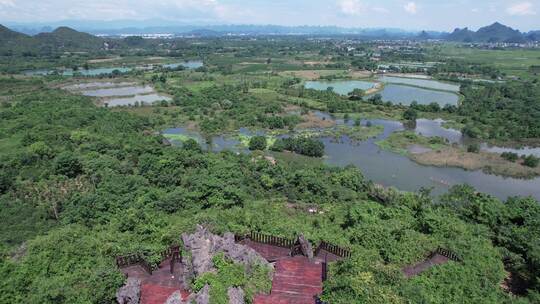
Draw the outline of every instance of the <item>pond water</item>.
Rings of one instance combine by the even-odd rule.
[[[96,76],[109,74],[113,73],[113,71],[117,70],[121,73],[125,73],[133,70],[133,68],[121,67],[112,67],[110,68],[99,68],[84,70],[86,69],[80,69],[76,71],[72,69],[67,69],[62,71],[58,71],[53,69],[49,69],[33,70],[23,71],[23,74],[27,76],[43,76],[52,75],[58,72],[58,75],[67,76],[81,75],[84,76]]]
[[[313,89],[317,90],[324,91],[331,87],[333,88],[333,91],[341,95],[346,95],[351,92],[356,88],[364,90],[370,89],[374,87],[376,83],[375,82],[351,80],[352,81],[307,81],[304,86],[309,89]]]
[[[112,74],[116,69],[121,73],[126,73],[131,71],[135,69],[146,69],[143,67],[104,67],[102,68],[94,68],[86,70],[81,68],[76,71],[72,69],[61,70],[51,69],[45,69],[31,70],[23,71],[22,73],[27,76],[43,76],[52,75],[56,73],[63,76],[72,76],[76,75],[89,76],[95,76]],[[173,69],[183,65],[186,69],[194,69],[204,66],[203,62],[199,60],[195,60],[191,61],[187,61],[162,65],[162,67]]]
[[[224,135],[214,136],[208,139],[205,138],[195,131],[191,131],[185,128],[170,128],[162,131],[162,134],[167,135],[180,136],[177,138],[170,138],[170,142],[181,147],[183,139],[190,138],[198,142],[204,150],[215,152],[220,152],[226,150],[242,153],[249,153],[249,149],[241,145],[240,141],[232,135]],[[252,135],[256,134],[261,135],[265,133],[260,132],[254,133],[244,127],[237,133],[245,135]]]
[[[403,84],[396,84],[388,83],[380,93],[384,101],[390,101],[395,104],[410,105],[414,100],[420,104],[429,104],[433,102],[438,103],[441,107],[447,104],[457,105],[460,97],[455,93],[422,88],[412,86]],[[314,89],[323,91],[332,86],[335,92],[342,95],[346,95],[351,92],[356,88],[366,90],[374,87],[375,82],[363,81],[353,81],[346,80],[342,81],[309,81],[305,83],[305,87],[309,89]],[[432,80],[410,79],[411,82],[415,82],[428,81],[433,87],[435,82],[442,87],[446,87],[447,84]]]
[[[168,101],[172,100],[170,97],[158,94],[159,93],[151,93],[153,94],[138,95],[131,97],[121,97],[108,99],[103,102],[109,107],[134,105],[137,103],[142,104],[140,105],[147,104],[151,104],[163,100]]]
[[[122,87],[136,85],[136,83],[132,82],[85,82],[83,83],[79,83],[65,86],[62,88],[69,90],[80,90],[98,88]]]
[[[533,155],[539,157],[540,157],[540,147],[527,147],[527,146],[519,148],[505,147],[495,146],[489,145],[485,143],[481,145],[481,149],[488,152],[497,153],[510,152],[518,154],[519,156],[524,155]]]
[[[458,95],[453,93],[420,88],[396,84],[387,84],[379,94],[382,96],[383,101],[390,101],[395,104],[410,105],[414,100],[419,104],[424,104],[426,105],[434,102],[438,103],[441,107],[447,104],[453,105],[457,105],[459,100]]]
[[[460,86],[455,84],[446,83],[434,80],[426,79],[409,78],[388,76],[381,76],[377,80],[387,83],[402,84],[421,87],[431,89],[437,90],[441,90],[455,92],[459,92]]]
[[[170,97],[157,93],[152,86],[146,85],[140,85],[134,82],[107,82],[92,82],[73,84],[64,86],[63,88],[77,94],[93,97],[99,97],[102,103],[110,107],[121,106],[126,106],[138,104],[151,104],[163,100],[168,101],[172,100]]]
[[[175,69],[181,66],[185,67],[187,69],[196,69],[204,66],[204,63],[201,61],[187,61],[183,62],[167,64],[162,65],[162,67],[171,69]]]
[[[66,70],[62,72],[63,77],[64,76],[72,76],[78,74],[84,76],[96,76],[100,75],[111,74],[116,70],[120,72],[121,73],[125,73],[129,72],[134,69],[133,68],[123,67],[113,67],[109,68],[99,68],[84,70],[85,69],[80,69],[76,71],[74,71],[71,69]]]
[[[526,180],[489,175],[480,171],[468,171],[458,168],[443,168],[419,165],[405,156],[380,149],[375,143],[386,138],[394,132],[406,129],[401,122],[376,119],[362,120],[363,125],[369,123],[384,126],[384,132],[375,138],[360,142],[352,142],[346,135],[337,141],[333,138],[327,137],[318,138],[325,144],[325,163],[336,166],[346,166],[351,164],[359,167],[365,176],[376,183],[386,186],[393,186],[401,190],[410,191],[416,191],[423,187],[433,187],[433,195],[439,195],[445,193],[451,186],[466,183],[471,185],[481,192],[489,193],[502,199],[506,199],[510,196],[533,196],[540,201],[540,178]],[[458,131],[445,129],[441,127],[442,120],[419,120],[417,123],[416,132],[428,136],[442,136],[453,142],[459,142]],[[246,148],[238,148],[239,141],[229,136],[217,136],[212,139],[212,151],[232,150],[238,152],[248,152]],[[188,135],[195,138],[207,148],[204,140],[197,132],[190,132],[182,128],[164,130],[163,134],[179,134]],[[316,114],[327,119],[333,119],[328,113],[317,112]],[[339,124],[353,125],[354,121],[335,120]],[[249,130],[242,129],[240,133],[249,134]]]
[[[43,69],[40,69],[36,70],[27,70],[22,72],[24,75],[29,76],[44,76],[53,74],[55,71],[53,70]]]
[[[442,127],[444,120],[440,119],[433,120],[425,119],[417,119],[416,124],[415,132],[419,135],[427,137],[441,137],[447,139],[451,143],[463,143],[463,136],[461,132],[457,130],[453,129],[449,129]]]
[[[84,90],[80,92],[85,96],[100,97],[123,96],[127,96],[140,94],[151,93],[155,90],[150,86],[130,86],[126,87],[103,88],[92,90]]]

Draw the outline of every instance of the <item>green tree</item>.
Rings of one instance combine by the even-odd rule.
[[[539,164],[540,162],[540,158],[536,157],[533,155],[529,155],[525,157],[523,163],[524,165],[532,168],[536,168]]]
[[[403,114],[403,119],[407,120],[408,121],[414,121],[416,120],[418,116],[417,111],[412,108],[409,107]]]
[[[82,173],[83,169],[82,165],[78,158],[72,153],[68,152],[63,152],[56,157],[54,163],[54,169],[55,173],[60,175],[64,175],[71,178],[75,177]]]
[[[511,162],[516,162],[518,160],[519,156],[518,154],[511,152],[503,152],[501,155],[501,157]]]
[[[467,152],[472,153],[479,153],[480,151],[480,145],[478,143],[474,143],[469,145],[468,144],[467,151]]]
[[[267,140],[265,136],[254,136],[250,139],[249,144],[249,149],[253,151],[256,150],[265,150],[267,146]]]

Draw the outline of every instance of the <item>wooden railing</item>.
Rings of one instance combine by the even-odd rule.
[[[255,232],[251,232],[244,236],[235,236],[235,241],[239,241],[243,240],[247,238],[254,242],[264,244],[285,248],[290,248],[294,247],[295,241],[290,239],[279,237],[264,234]]]
[[[297,255],[302,253],[301,252],[296,244],[295,240],[263,234],[255,232],[251,232],[245,235],[235,235],[235,241],[238,242],[248,239],[254,242],[274,246],[291,249],[291,256]],[[335,255],[335,256],[343,258],[349,258],[351,254],[350,250],[345,248],[322,241],[321,241],[315,250],[314,255],[318,254],[320,250],[324,250]]]
[[[172,246],[168,248],[161,253],[161,260],[163,261],[169,258],[173,258],[174,261],[182,262],[181,250],[180,252],[180,246]]]
[[[439,247],[438,247],[436,251],[432,254],[438,254],[448,258],[448,259],[452,260],[456,262],[462,262],[462,260],[460,256],[453,252],[449,250]]]
[[[140,265],[148,274],[152,274],[153,269],[154,269],[147,261],[144,255],[140,253],[134,253],[136,254],[131,254],[124,256],[120,256],[116,257],[116,263],[119,268],[122,268],[131,266],[136,265]]]
[[[135,265],[140,265],[150,276],[157,266],[153,266],[147,261],[146,257],[147,255],[143,253],[135,253],[122,256],[116,256],[116,263],[119,268],[123,268]],[[171,263],[170,267],[173,274],[174,270],[174,262],[181,262],[182,260],[181,254],[179,246],[172,246],[161,252],[161,261],[165,261],[166,259],[171,258]]]
[[[327,243],[328,242],[321,241],[315,252],[315,255],[317,255],[321,249],[329,252],[339,257],[344,258],[348,258],[352,255],[351,254],[350,250],[340,247],[339,246]]]
[[[322,282],[325,282],[327,280],[328,274],[327,266],[327,262],[325,261],[326,262],[322,263]]]

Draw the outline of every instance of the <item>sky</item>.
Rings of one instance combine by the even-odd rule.
[[[126,20],[140,21],[149,19],[182,24],[264,24],[287,25],[334,25],[344,27],[375,28],[398,28],[410,30],[437,30],[450,31],[457,27],[467,27],[475,29],[497,21],[523,31],[540,30],[540,0],[341,0],[137,0],[0,0],[0,23],[37,23],[58,22],[64,20],[82,20],[103,21]]]

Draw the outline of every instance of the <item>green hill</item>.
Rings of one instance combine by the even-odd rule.
[[[41,33],[33,37],[37,40],[39,45],[44,45],[51,46],[57,49],[68,50],[93,50],[103,48],[103,39],[97,37],[86,33],[79,32],[68,27],[60,27],[50,33]]]
[[[453,41],[466,42],[471,42],[473,41],[475,32],[471,31],[467,28],[462,29],[456,28],[447,38],[447,40]]]
[[[522,34],[519,30],[515,30],[509,27],[497,22],[489,26],[483,27],[478,30],[475,35],[476,40],[479,40],[485,42],[505,42],[520,43],[526,41]]]
[[[38,54],[69,51],[87,51],[98,50],[104,47],[104,40],[98,37],[85,33],[79,32],[67,27],[60,27],[50,33],[41,33],[35,36],[30,36],[16,32],[4,26],[0,25],[0,53],[7,54],[18,54],[25,53]]]
[[[16,32],[0,24],[0,42],[4,43],[4,42],[15,39],[25,38],[29,38],[30,37],[26,35],[18,32]]]
[[[477,32],[472,31],[467,28],[459,29],[455,29],[452,33],[447,36],[447,40],[461,42],[484,42],[495,43],[499,42],[514,43],[519,43],[526,42],[527,38],[519,30],[515,30],[509,27],[497,22],[493,23],[495,24],[480,28]]]

